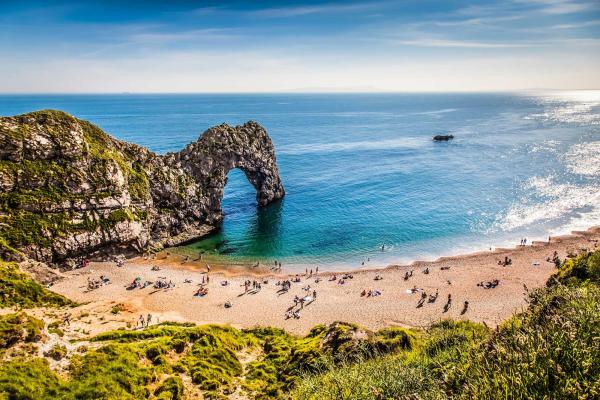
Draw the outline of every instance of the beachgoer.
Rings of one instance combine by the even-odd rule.
[[[466,301],[464,303],[463,310],[461,311],[461,315],[466,313],[468,309],[469,303],[470,302]]]

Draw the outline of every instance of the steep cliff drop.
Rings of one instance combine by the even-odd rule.
[[[264,206],[283,197],[285,193],[276,163],[274,146],[265,130],[254,121],[233,128],[225,124],[208,129],[197,141],[178,152],[159,156],[143,147],[114,139],[94,125],[59,111],[45,110],[17,116],[0,118],[0,257],[17,259],[23,255],[45,262],[62,263],[80,255],[103,256],[109,254],[134,253],[176,245],[204,236],[218,228],[223,218],[221,203],[228,172],[234,168],[240,168],[257,191],[257,205]]]

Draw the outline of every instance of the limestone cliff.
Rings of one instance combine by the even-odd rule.
[[[197,141],[177,153],[158,155],[143,147],[114,139],[96,126],[59,111],[45,110],[17,116],[0,118],[0,256],[13,257],[20,252],[37,260],[56,263],[81,255],[97,255],[132,252],[175,245],[204,236],[219,227],[222,221],[221,201],[229,170],[241,168],[257,191],[257,203],[263,206],[284,196],[284,191],[276,163],[274,146],[265,130],[254,121],[233,128],[225,124],[208,129]]]

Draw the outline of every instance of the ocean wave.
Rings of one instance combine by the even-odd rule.
[[[411,113],[411,115],[436,115],[448,113],[457,111],[457,109],[453,108],[450,108],[446,109],[442,109],[438,110],[428,111],[419,112]]]
[[[561,226],[567,225],[576,219],[589,225],[599,222],[593,216],[599,216],[600,198],[600,186],[596,184],[578,185],[567,183],[556,183],[554,176],[530,178],[523,187],[532,194],[520,202],[512,205],[506,212],[497,218],[494,227],[504,231],[511,231],[538,223],[561,219]],[[539,198],[544,198],[540,202]]]
[[[600,175],[600,141],[593,142],[573,145],[568,152],[563,155],[563,161],[570,172],[581,175],[590,176],[596,176]]]
[[[415,149],[425,146],[427,142],[423,138],[413,137],[405,137],[401,138],[374,141],[337,142],[329,143],[305,144],[297,144],[278,147],[278,153],[289,155],[296,155],[314,153],[328,153],[361,150],[378,150],[401,149]]]

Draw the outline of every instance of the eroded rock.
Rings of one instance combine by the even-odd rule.
[[[233,127],[224,124],[209,129],[181,151],[160,156],[143,147],[114,139],[95,126],[62,112],[45,110],[18,116],[0,118],[0,253],[7,259],[17,250],[37,260],[56,263],[81,255],[104,255],[114,253],[138,253],[144,250],[177,245],[209,234],[221,225],[223,217],[221,203],[228,172],[234,168],[240,168],[255,188],[258,206],[263,206],[284,196],[284,190],[276,163],[274,146],[265,130],[256,121]]]

